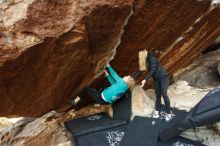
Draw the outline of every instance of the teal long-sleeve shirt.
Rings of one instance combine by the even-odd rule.
[[[111,66],[108,66],[109,74],[107,77],[107,78],[111,84],[112,85],[103,90],[102,95],[105,101],[111,104],[115,101],[119,99],[122,95],[123,96],[128,89],[128,85],[127,84],[114,70]]]

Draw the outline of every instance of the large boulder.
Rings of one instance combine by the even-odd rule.
[[[183,0],[156,0],[152,1],[138,0],[92,0],[88,1],[76,0],[46,0],[42,1],[34,0],[12,0],[8,1],[0,1],[0,94],[0,116],[39,116],[65,104],[67,98],[76,96],[83,87],[88,85],[103,72],[105,65],[116,55],[112,64],[121,75],[129,74],[138,68],[137,57],[138,50],[145,48],[152,51],[158,56],[160,56],[162,62],[170,74],[189,64],[199,56],[203,50],[217,38],[220,34],[220,19],[219,19],[220,8],[217,4],[218,0],[213,2],[208,0],[201,1]]]
[[[184,80],[188,82],[191,86],[202,88],[212,88],[219,85],[220,83],[220,78],[219,73],[217,69],[219,65],[218,64],[220,60],[220,49],[219,49],[203,54],[199,59],[194,62],[189,66],[181,70],[174,74],[174,80]]]
[[[203,89],[195,88],[191,86],[189,86],[188,82],[180,80],[173,84],[169,86],[168,91],[168,95],[170,98],[170,102],[171,106],[181,110],[185,110],[188,111],[192,109],[208,92],[211,89]],[[149,89],[145,92],[140,86],[137,86],[133,89],[132,94],[132,109],[133,115],[145,116],[150,117],[152,114],[155,106],[155,102],[156,98],[155,92],[153,89]]]
[[[38,116],[51,110],[63,105],[70,96],[74,97],[84,86],[88,86],[92,81],[102,73],[103,69],[110,59],[115,53],[115,49],[119,43],[125,25],[132,12],[132,5],[130,1],[100,0],[85,1],[75,0],[47,0],[43,1],[33,0],[25,0],[21,1],[1,1],[1,16],[0,57],[0,116],[11,116],[15,115],[24,116]]]
[[[152,114],[154,110],[155,104],[155,97],[147,95],[145,91],[146,90],[144,90],[139,86],[135,86],[132,91],[132,117],[137,116],[135,115],[147,117],[151,117]]]

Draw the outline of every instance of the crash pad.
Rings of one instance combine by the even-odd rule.
[[[143,117],[135,116],[127,130],[121,142],[120,146],[155,146],[157,145],[158,135],[160,123],[160,118],[156,118],[158,119]]]
[[[87,116],[65,122],[65,124],[67,128],[70,132],[71,133],[72,143],[76,146],[119,146],[119,144],[128,126],[128,122],[124,120],[120,120],[111,118],[107,113],[100,113],[96,114]]]
[[[78,136],[94,132],[110,128],[115,127],[126,124],[127,122],[123,120],[113,119],[106,113],[99,113],[97,114],[92,115],[84,117],[83,117],[76,119],[75,119],[65,122],[65,124],[67,128],[74,136]]]
[[[182,132],[190,128],[192,128],[209,124],[220,121],[220,86],[218,86],[207,94],[186,116],[181,120],[175,123],[168,123],[170,124],[166,125],[166,128],[162,129],[159,134],[160,139],[164,141],[174,137],[178,135]],[[170,130],[169,131],[169,132],[166,131]]]
[[[132,113],[132,101],[131,92],[129,91],[118,100],[114,103],[112,104],[113,112],[113,118],[115,119],[119,119],[123,120],[130,121]]]
[[[179,136],[178,136],[176,137],[175,137],[170,140],[162,142],[163,141],[158,141],[158,142],[157,146],[207,146],[201,143],[201,142],[190,140],[190,139]]]

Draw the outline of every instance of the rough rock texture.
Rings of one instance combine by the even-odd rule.
[[[220,76],[218,70],[218,64],[220,60],[220,49],[206,53],[191,65],[181,70],[175,74],[174,75],[174,80],[184,80],[188,82],[191,86],[202,88],[211,88],[219,85],[220,83]]]
[[[220,44],[220,37],[218,37],[215,41],[215,42],[219,42]]]
[[[2,128],[4,128],[8,126],[11,126],[12,125],[12,121],[11,123],[7,118],[0,118],[0,130],[1,132]]]
[[[88,85],[97,77],[102,73],[104,67],[114,55],[117,47],[117,53],[112,64],[121,75],[130,73],[137,69],[137,54],[140,49],[146,48],[161,56],[162,62],[171,74],[190,63],[199,56],[203,49],[213,42],[220,34],[220,18],[219,20],[220,9],[218,2],[212,3],[208,0],[199,1],[191,0],[115,0],[46,0],[42,1],[36,0],[12,0],[6,1],[0,2],[0,101],[0,116],[38,116],[63,105],[70,96],[75,97],[83,87]]]
[[[72,146],[71,142],[71,138],[63,123],[65,121],[83,116],[94,114],[100,112],[108,112],[109,107],[107,106],[103,106],[99,108],[93,107],[88,107],[84,108],[79,111],[70,111],[67,113],[57,113],[53,111],[50,112],[39,118],[34,119],[26,118],[20,121],[19,121],[12,126],[8,128],[6,128],[0,132],[0,145],[3,146],[36,146]]]
[[[177,82],[170,86],[169,87],[168,91],[168,95],[170,98],[171,106],[182,110],[186,110],[188,111],[198,103],[211,89],[201,89],[192,87],[185,81],[177,81]],[[136,86],[132,92],[132,107],[133,115],[145,116],[150,117],[153,112],[154,107],[156,98],[155,93],[153,89],[149,89],[145,92],[143,89],[138,86]]]
[[[210,1],[176,0],[158,0],[154,1],[136,0],[134,3],[134,13],[128,22],[125,28],[125,32],[122,37],[122,41],[117,49],[117,53],[113,62],[117,70],[123,73],[131,73],[138,68],[137,54],[140,49],[146,49],[152,51],[159,56],[166,69],[171,74],[188,65],[201,55],[202,50],[208,47],[220,34],[220,19],[217,18],[220,16],[220,6],[210,6]]]
[[[136,115],[140,116],[149,117],[152,115],[154,108],[155,99],[154,96],[150,96],[146,95],[146,94],[145,90],[144,90],[138,86],[136,86],[132,91],[132,117],[134,117]]]
[[[203,89],[190,86],[188,82],[180,80],[175,83],[169,86],[168,90],[168,94],[170,98],[171,106],[182,110],[186,110],[188,111],[192,109],[209,91],[213,89],[214,88],[211,88]],[[147,91],[147,95],[152,98],[153,97],[155,97],[154,90],[150,89],[148,90]]]
[[[132,12],[130,1],[100,0],[85,1],[75,0],[47,0],[43,1],[33,0],[24,0],[22,1],[11,1],[1,2],[1,18],[0,55],[0,100],[1,104],[0,109],[0,116],[18,115],[23,116],[38,116],[64,104],[71,95],[74,97],[83,87],[89,84],[102,72],[103,68],[114,54],[114,49],[119,43],[123,28]]]
[[[217,69],[219,73],[220,76],[220,63],[219,61]]]
[[[1,132],[3,128],[10,127],[11,126],[18,121],[24,118],[20,117],[21,118],[11,118],[1,117],[0,120],[0,130]]]

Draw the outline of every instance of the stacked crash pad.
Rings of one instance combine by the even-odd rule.
[[[68,120],[65,124],[67,128],[71,133],[72,135],[72,139],[74,146],[119,146],[119,144],[128,126],[127,121],[114,119],[109,116],[105,113],[100,113],[98,114],[97,114],[69,121]]]
[[[65,123],[66,126],[71,133],[72,137],[73,146],[181,146],[181,144],[187,144],[187,146],[205,146],[200,143],[179,136],[175,137],[168,141],[162,141],[158,139],[159,132],[164,124],[165,120],[160,118],[154,119],[156,118],[151,118],[135,116],[133,120],[129,124],[127,121],[123,120],[114,119],[110,117],[105,113],[99,113],[97,114],[72,120]],[[175,121],[175,119],[172,120]]]

